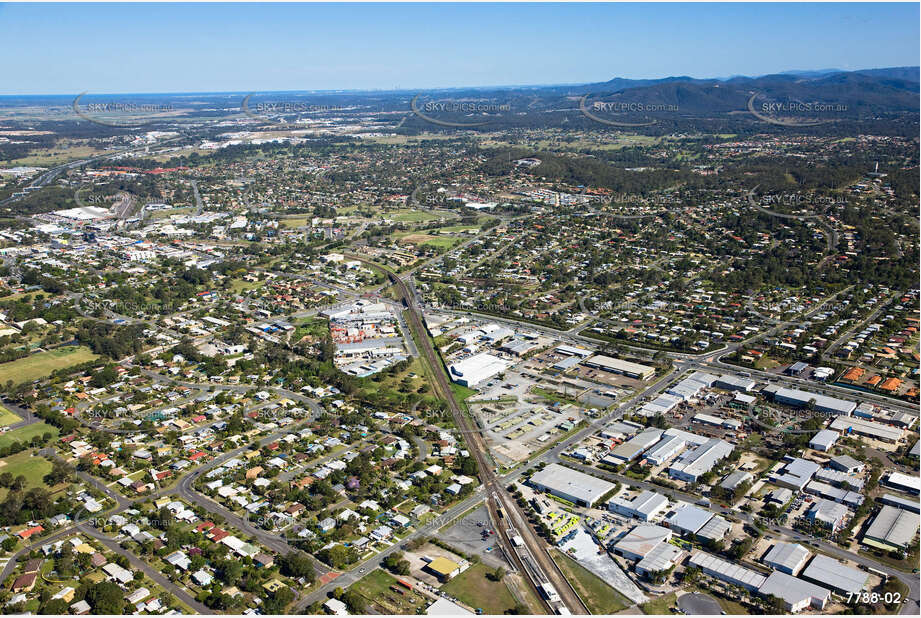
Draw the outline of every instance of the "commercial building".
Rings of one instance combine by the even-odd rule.
[[[810,401],[814,402],[814,409],[825,414],[849,416],[857,406],[855,402],[834,398],[820,394],[804,391],[797,389],[777,388],[773,397],[776,402],[797,407],[805,407],[809,405]]]
[[[636,423],[629,422],[613,421],[599,432],[599,436],[603,439],[620,440],[624,440],[636,434],[644,427]]]
[[[815,480],[821,482],[830,484],[839,487],[856,491],[862,491],[865,482],[860,478],[837,470],[824,468],[818,471],[815,476]]]
[[[662,439],[645,453],[644,458],[655,467],[663,464],[675,457],[686,447],[686,441],[677,436],[664,435]]]
[[[696,536],[707,541],[718,541],[724,539],[731,529],[731,524],[719,515],[713,515],[704,526],[697,531]]]
[[[501,373],[510,367],[511,363],[489,354],[481,353],[467,358],[450,366],[451,378],[457,383],[471,388],[492,377]]]
[[[665,414],[674,409],[677,405],[683,401],[681,397],[671,394],[663,393],[658,395],[655,399],[644,404],[638,411],[639,414],[646,417],[653,417],[659,414]]]
[[[552,368],[559,371],[566,371],[574,367],[579,365],[582,361],[581,357],[573,356],[569,356],[558,361],[552,365]]]
[[[859,473],[864,469],[864,464],[861,462],[848,455],[842,455],[831,458],[827,465],[831,468],[835,470],[844,472],[850,475]]]
[[[647,428],[629,440],[615,447],[602,461],[614,465],[620,465],[631,461],[637,458],[638,456],[660,440],[664,432],[663,430],[655,428]]]
[[[654,549],[635,565],[636,572],[641,575],[649,575],[658,572],[666,571],[670,568],[684,555],[684,551],[678,547],[667,542],[658,544]]]
[[[445,557],[436,557],[425,565],[424,569],[428,571],[437,577],[442,581],[448,580],[454,577],[461,572],[461,566],[457,563]]]
[[[800,458],[790,458],[779,473],[773,473],[770,478],[771,482],[786,488],[802,491],[806,485],[820,468],[820,465],[814,462]]]
[[[910,511],[902,509],[889,505],[884,505],[876,516],[864,535],[862,542],[867,545],[887,550],[903,550],[909,546],[919,530],[919,517]]]
[[[697,482],[698,478],[711,470],[717,462],[731,454],[733,450],[732,445],[720,439],[714,438],[698,446],[683,453],[669,469],[670,476],[690,483]]]
[[[609,501],[607,506],[609,511],[633,518],[639,519],[643,521],[649,521],[664,510],[668,506],[668,501],[666,497],[655,492],[644,490],[639,494],[630,499],[623,497],[614,498]]]
[[[819,496],[828,500],[855,508],[864,502],[864,496],[858,492],[832,486],[830,484],[813,480],[809,482],[805,487],[805,491],[810,494]]]
[[[582,358],[587,358],[594,353],[590,350],[573,346],[565,345],[561,345],[555,348],[555,352],[568,356],[574,356]]]
[[[802,578],[828,587],[841,594],[855,594],[865,588],[870,575],[865,571],[847,566],[832,558],[818,553],[801,574]]]
[[[829,428],[846,434],[855,434],[890,443],[897,442],[901,437],[903,433],[902,429],[856,417],[848,418],[838,417],[829,426]]]
[[[714,382],[713,386],[720,389],[732,391],[750,392],[755,386],[756,382],[748,378],[744,378],[731,375],[725,375],[720,377]]]
[[[778,541],[764,557],[763,562],[774,569],[790,575],[796,575],[809,559],[810,553],[806,548],[798,544],[783,542]]]
[[[736,470],[725,477],[718,486],[728,491],[735,491],[740,486],[745,483],[753,480],[752,475],[748,472],[741,470]]]
[[[586,366],[599,369],[633,378],[646,380],[653,376],[656,368],[636,363],[602,355],[596,355],[584,361]]]
[[[581,506],[591,507],[605,494],[615,488],[614,484],[566,467],[559,464],[551,464],[536,473],[531,477],[530,484],[538,490],[547,492]]]
[[[888,475],[884,481],[884,485],[898,490],[917,495],[921,492],[921,478],[914,476],[910,476],[897,472],[893,472]]]
[[[778,571],[773,571],[757,591],[764,596],[773,595],[780,598],[784,601],[786,610],[794,613],[811,606],[816,609],[823,609],[831,596],[831,590]]]
[[[693,505],[685,504],[676,510],[675,512],[667,521],[669,528],[681,534],[695,534],[711,519],[712,515],[710,512]]]
[[[779,488],[770,492],[767,497],[768,501],[782,505],[786,504],[793,498],[793,494],[791,490],[786,488]]]
[[[614,552],[630,560],[638,561],[647,557],[659,544],[668,542],[672,536],[672,532],[668,529],[660,526],[644,524],[637,526],[614,544]]]
[[[704,424],[733,430],[737,430],[741,428],[742,422],[735,419],[726,419],[702,413],[694,414],[693,421]]]
[[[917,513],[921,513],[921,506],[917,500],[913,500],[893,495],[894,494],[885,494],[878,499],[879,503],[890,505],[897,508]]]
[[[845,505],[823,498],[814,502],[807,513],[807,517],[811,522],[822,525],[835,531],[841,527],[849,513],[848,509]]]
[[[699,551],[692,555],[689,561],[690,565],[698,568],[704,573],[710,576],[733,585],[739,586],[753,592],[757,590],[764,584],[766,577],[758,572],[746,568],[704,552]]]
[[[809,445],[812,449],[824,452],[830,450],[840,435],[836,432],[828,429],[822,429],[811,439]]]

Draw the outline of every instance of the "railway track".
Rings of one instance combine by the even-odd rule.
[[[524,574],[549,611],[559,614],[589,614],[581,600],[544,549],[543,543],[534,532],[515,500],[510,496],[497,477],[489,458],[484,438],[461,408],[454,396],[449,380],[440,358],[434,350],[421,318],[416,298],[405,281],[394,273],[387,271],[388,277],[394,285],[406,309],[409,327],[415,333],[419,349],[432,369],[433,376],[437,390],[447,403],[456,425],[466,437],[466,446],[478,464],[478,475],[484,487],[487,507],[497,535],[507,555],[512,558],[518,571]],[[508,528],[516,529],[524,542],[524,547],[515,547],[508,535]],[[373,268],[382,269],[380,265],[362,256],[352,255],[351,257]]]

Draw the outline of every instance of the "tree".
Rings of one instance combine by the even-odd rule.
[[[787,610],[785,601],[781,597],[771,594],[767,597],[766,601],[768,613],[779,615],[785,614]]]
[[[393,572],[399,575],[408,575],[410,571],[410,562],[404,558],[404,554],[401,552],[394,552],[386,557],[383,561],[384,567]]]
[[[68,481],[72,476],[74,472],[74,468],[69,463],[56,459],[52,463],[52,470],[50,471],[44,476],[43,481],[49,486],[51,486]]]
[[[68,613],[68,604],[63,599],[57,598],[59,599],[53,599],[49,601],[40,608],[39,614],[44,615],[63,615]]]
[[[349,608],[354,614],[363,614],[367,613],[365,600],[363,596],[350,589],[343,593],[341,599]]]
[[[305,578],[308,582],[313,583],[316,578],[315,570],[312,562],[309,556],[303,551],[293,551],[279,558],[279,564],[282,574],[295,578]]]
[[[295,595],[289,586],[283,586],[274,592],[264,605],[264,611],[268,614],[283,614],[286,607],[295,599]]]
[[[124,598],[124,594],[121,588],[113,582],[103,581],[89,587],[85,598],[92,608],[95,614],[100,614],[117,615],[121,614],[125,603]]]

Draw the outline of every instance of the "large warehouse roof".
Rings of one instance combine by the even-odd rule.
[[[751,590],[758,589],[764,583],[766,578],[757,572],[727,561],[710,554],[701,551],[694,554],[690,560],[690,564],[699,568],[708,574],[733,584],[742,586]]]
[[[732,445],[720,439],[714,438],[691,450],[685,451],[669,469],[670,475],[694,479],[706,473],[720,460],[730,455],[734,449]]]
[[[774,395],[775,399],[784,402],[789,402],[798,405],[805,406],[811,400],[815,400],[815,408],[820,411],[849,415],[856,409],[857,403],[797,389],[779,388]]]
[[[827,429],[822,429],[814,435],[809,444],[811,448],[815,448],[821,450],[828,450],[835,442],[839,436],[837,432]]]
[[[898,472],[891,472],[887,478],[885,484],[894,487],[910,491],[914,493],[919,493],[921,490],[921,478],[915,476],[911,476]]]
[[[847,566],[834,559],[818,553],[802,573],[802,577],[816,582],[820,582],[836,590],[846,593],[855,593],[863,589],[869,577],[867,572]]]
[[[829,599],[831,593],[828,589],[806,581],[778,571],[774,571],[759,589],[759,593],[766,596],[772,594],[782,599],[791,605],[795,606],[807,600],[811,603],[815,600],[823,604]]]
[[[452,376],[455,381],[463,382],[468,386],[473,386],[503,371],[509,367],[511,363],[489,354],[482,353],[469,357],[450,366]]]
[[[903,430],[899,428],[863,419],[859,417],[838,417],[828,426],[832,429],[847,433],[849,429],[856,433],[889,441],[897,441],[901,437]]]
[[[680,507],[668,520],[669,527],[675,528],[683,532],[692,533],[696,533],[709,521],[712,516],[710,512],[689,504]]]
[[[666,528],[655,525],[638,525],[615,544],[615,549],[625,553],[630,557],[637,556],[644,558],[652,552],[660,543],[668,541],[671,537],[671,532]]]
[[[909,545],[919,529],[919,520],[917,515],[908,511],[888,505],[884,505],[864,535],[864,542],[868,539],[877,541],[895,547],[905,547]]]
[[[624,497],[619,497],[611,499],[608,504],[608,508],[617,507],[623,512],[634,514],[647,518],[653,516],[664,508],[668,502],[667,498],[661,494],[648,490],[644,490],[630,500]]]
[[[731,524],[719,515],[714,515],[695,535],[706,540],[711,540],[715,541],[723,539],[731,529]]]
[[[642,452],[660,440],[663,434],[663,430],[655,428],[647,428],[629,440],[619,445],[612,450],[610,454],[614,458],[626,461],[630,461],[635,458]]]
[[[782,542],[777,542],[763,559],[765,563],[777,569],[783,569],[794,574],[810,555],[809,551],[801,545],[797,544]]]
[[[602,355],[597,355],[588,359],[585,364],[591,366],[618,373],[622,373],[629,376],[644,376],[651,375],[655,370],[653,367]]]
[[[551,464],[531,477],[531,483],[563,497],[573,497],[591,505],[606,493],[615,488],[614,484],[566,467],[559,464]]]

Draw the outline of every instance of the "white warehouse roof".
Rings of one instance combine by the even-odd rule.
[[[535,473],[531,478],[531,483],[539,488],[564,498],[572,497],[591,505],[606,493],[614,489],[615,485],[609,482],[555,463],[547,466],[542,470]]]
[[[511,363],[489,354],[482,353],[467,358],[451,365],[450,370],[454,381],[461,382],[469,386],[473,386],[502,372],[510,367]]]
[[[867,572],[847,566],[832,558],[818,553],[802,573],[802,577],[816,582],[820,582],[838,591],[845,593],[856,593],[862,590],[865,586],[869,577]]]

